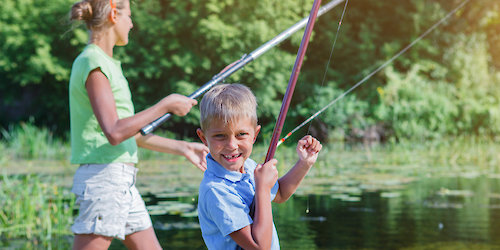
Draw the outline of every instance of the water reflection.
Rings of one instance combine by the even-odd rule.
[[[320,220],[310,219],[299,222],[282,218],[292,217],[290,209],[278,207],[274,215],[283,249],[311,249],[311,245],[299,245],[283,229],[298,224],[302,224],[301,232],[311,234],[306,238],[314,238],[314,249],[358,249],[363,248],[378,249],[425,248],[440,248],[447,247],[455,249],[480,247],[484,249],[500,249],[500,229],[499,224],[500,214],[498,194],[500,190],[500,183],[498,179],[484,177],[472,178],[431,178],[409,184],[406,188],[390,195],[383,192],[363,192],[359,197],[359,202],[348,201],[325,195],[294,196],[293,205],[300,214],[312,218],[327,218]],[[303,212],[309,202],[309,215]]]
[[[397,190],[368,191],[345,193],[334,192],[330,194],[312,195],[295,195],[286,203],[273,205],[274,219],[278,232],[282,249],[445,249],[500,249],[500,185],[500,179],[483,176],[466,177],[451,177],[429,178],[410,183]],[[163,215],[152,216],[156,231],[164,249],[205,249],[196,216],[187,208],[196,206],[196,194],[189,197],[171,197],[159,199],[154,198],[149,201],[149,206],[163,203],[172,205],[172,201],[187,204],[179,207],[186,209],[178,213],[166,211]],[[346,195],[353,199],[345,199]],[[343,194],[344,199],[338,197]],[[184,212],[190,216],[183,216]]]

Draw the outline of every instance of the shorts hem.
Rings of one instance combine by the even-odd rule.
[[[141,227],[135,228],[134,229],[127,232],[125,232],[125,237],[134,233],[138,232],[143,231],[149,228],[152,228],[152,224],[151,222],[147,225],[145,225]]]
[[[96,232],[96,230],[91,227],[87,226],[77,226],[73,225],[71,228],[71,231],[75,234],[91,234],[103,236],[113,238],[115,238],[120,240],[124,240],[125,238],[125,234],[117,234],[102,232]],[[111,232],[114,230],[108,230]]]

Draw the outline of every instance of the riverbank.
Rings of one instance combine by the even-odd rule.
[[[297,191],[295,197],[329,197],[349,204],[359,202],[368,194],[378,194],[385,198],[396,198],[407,186],[429,179],[443,178],[466,179],[485,178],[493,180],[500,179],[500,144],[493,140],[460,139],[436,142],[372,145],[361,144],[351,145],[338,143],[325,146],[316,164],[311,170]],[[76,165],[69,164],[69,155],[49,159],[45,156],[38,159],[22,159],[5,150],[1,158],[0,196],[4,197],[1,201],[0,220],[2,228],[0,232],[0,246],[7,247],[12,246],[13,242],[20,242],[18,246],[39,246],[63,249],[71,243],[71,234],[69,229],[72,219],[72,208],[73,196],[69,191]],[[136,166],[139,168],[137,186],[149,204],[148,209],[153,210],[158,218],[177,216],[190,218],[188,222],[179,221],[172,225],[195,225],[196,212],[195,207],[198,186],[203,174],[182,157],[140,151],[143,160]],[[279,160],[278,169],[280,174],[284,174],[292,166],[296,159],[295,148],[281,146],[274,156]],[[252,157],[257,161],[262,161],[267,150],[266,145],[256,145]],[[463,195],[461,191],[445,187],[442,192],[447,195],[457,193]],[[169,223],[158,224],[158,230],[171,228]],[[160,201],[160,207],[151,197]],[[38,218],[49,218],[44,221]],[[35,195],[33,187],[37,187]]]

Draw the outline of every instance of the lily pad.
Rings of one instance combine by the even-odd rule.
[[[469,197],[474,196],[474,192],[473,192],[469,190],[452,190],[445,188],[441,188],[437,193],[438,195],[445,196],[465,197]]]
[[[379,195],[383,198],[396,198],[401,196],[401,193],[399,192],[383,192]]]
[[[182,197],[188,197],[193,196],[193,193],[187,192],[169,192],[165,193],[159,193],[154,195],[159,199],[177,198]]]
[[[330,198],[337,199],[343,200],[348,198],[349,196],[345,194],[335,194],[330,196],[332,197]]]
[[[346,197],[340,200],[343,200],[341,201],[352,202],[357,202],[361,201],[361,197],[347,196],[349,197]]]
[[[183,203],[175,201],[163,201],[159,202],[155,205],[150,205],[146,207],[151,215],[163,215],[167,214],[174,215],[182,215],[186,213],[193,212],[191,211],[195,210],[195,206],[191,204]]]
[[[154,223],[154,228],[158,230],[162,230],[166,231],[173,230],[180,230],[195,229],[199,229],[200,227],[199,223],[193,222],[180,222],[166,223],[162,223],[158,221]]]

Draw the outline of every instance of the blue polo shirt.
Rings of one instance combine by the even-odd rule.
[[[198,208],[198,215],[203,238],[208,249],[237,249],[239,245],[228,235],[231,233],[253,223],[253,221],[249,214],[251,204],[255,195],[255,188],[254,173],[257,163],[251,159],[247,159],[244,164],[245,174],[239,172],[227,170],[213,159],[210,153],[207,157],[207,169],[205,173],[199,189]],[[272,249],[280,249],[278,237],[276,229],[273,222]],[[271,201],[275,198],[279,185],[277,181],[271,191]]]

